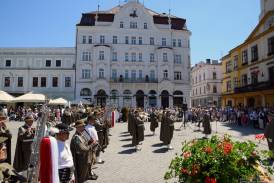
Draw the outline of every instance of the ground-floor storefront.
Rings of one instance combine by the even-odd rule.
[[[264,91],[250,92],[236,94],[224,95],[222,97],[222,106],[228,106],[253,107],[273,107],[274,105],[274,90],[262,90]]]

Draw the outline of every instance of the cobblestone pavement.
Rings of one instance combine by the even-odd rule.
[[[131,137],[127,132],[127,123],[117,123],[113,129],[111,129],[110,144],[106,150],[106,152],[102,154],[102,158],[105,162],[104,164],[96,165],[97,169],[94,170],[99,177],[97,181],[91,181],[89,182],[106,183],[160,183],[165,182],[163,178],[164,174],[168,168],[171,160],[175,155],[175,153],[180,153],[181,147],[181,143],[185,140],[204,137],[201,132],[192,132],[196,127],[189,122],[185,129],[177,130],[180,127],[181,123],[175,123],[175,127],[174,136],[172,140],[172,145],[175,149],[168,152],[159,140],[160,127],[156,129],[156,135],[152,137],[149,127],[149,123],[145,123],[145,139],[142,145],[142,151],[136,152],[131,144]],[[226,133],[232,135],[233,139],[240,140],[251,140],[258,143],[255,139],[255,134],[263,133],[263,130],[256,130],[249,126],[245,127],[240,127],[235,124],[221,123],[211,122],[212,130],[212,135],[216,133],[216,128],[219,136]],[[16,139],[18,127],[22,125],[22,122],[9,122],[7,126],[9,127],[13,135],[12,146],[12,156],[13,158],[16,143]],[[259,148],[263,149],[267,149],[266,141],[264,141],[259,144]]]

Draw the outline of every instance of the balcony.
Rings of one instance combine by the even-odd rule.
[[[274,87],[273,82],[269,82],[270,81],[266,82],[261,82],[256,84],[252,84],[241,87],[236,87],[234,90],[235,93],[241,93],[250,92],[254,92],[263,90],[274,89]]]
[[[141,78],[139,78],[134,79],[128,78],[129,79],[122,78],[112,78],[111,77],[110,82],[117,83],[158,83],[158,79]]]

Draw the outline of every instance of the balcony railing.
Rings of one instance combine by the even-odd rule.
[[[274,87],[273,82],[269,82],[270,81],[266,82],[261,82],[256,84],[252,84],[241,87],[236,87],[234,90],[235,93],[241,93],[250,92],[254,92],[263,90],[274,89]]]
[[[155,79],[141,78],[132,79],[128,78],[130,79],[120,78],[111,78],[110,81],[116,83],[158,83],[158,79]]]

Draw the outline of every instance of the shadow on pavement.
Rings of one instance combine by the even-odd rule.
[[[154,150],[153,153],[164,153],[168,152],[168,149],[166,148],[162,148],[160,149]]]
[[[129,138],[125,139],[121,139],[120,141],[131,141],[132,139],[133,138]]]
[[[131,144],[125,144],[127,145],[123,145],[121,146],[126,148],[129,147],[133,147],[133,145]]]
[[[232,131],[237,131],[241,133],[243,135],[247,135],[256,134],[263,133],[263,130],[254,128],[251,124],[247,126],[239,126],[235,123],[230,123],[225,122],[221,123],[222,126],[229,127],[228,131],[229,130]],[[215,129],[215,126],[213,126],[212,125],[212,129]],[[213,123],[211,124],[213,125]]]
[[[121,132],[121,134],[126,134],[130,132],[128,132]]]
[[[136,152],[136,149],[134,148],[132,149],[128,149],[118,152],[118,154],[132,154]]]
[[[159,147],[163,146],[163,143],[159,143],[157,144],[153,144],[152,147]]]
[[[120,137],[124,137],[131,136],[130,134],[123,134],[125,135],[120,135]]]
[[[152,134],[143,135],[146,137],[150,137],[155,135]]]

